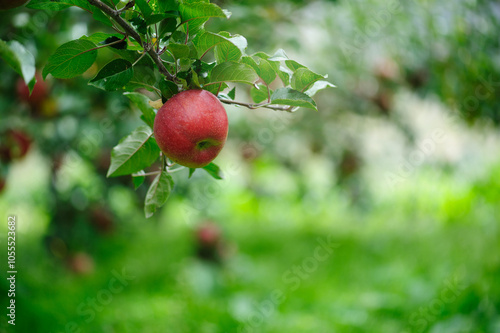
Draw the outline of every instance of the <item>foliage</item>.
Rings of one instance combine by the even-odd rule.
[[[316,102],[311,98],[318,90],[334,86],[325,80],[326,76],[315,73],[303,65],[288,58],[282,49],[271,55],[262,52],[246,55],[247,40],[242,36],[223,31],[216,33],[204,29],[205,23],[211,18],[229,18],[231,13],[208,1],[147,1],[113,2],[71,0],[63,2],[44,0],[32,0],[27,7],[35,9],[55,11],[65,10],[72,6],[80,8],[91,14],[93,18],[114,31],[109,33],[100,32],[63,43],[49,58],[42,72],[44,79],[49,75],[61,79],[68,79],[85,74],[95,63],[99,49],[108,48],[115,53],[112,59],[102,67],[89,84],[105,91],[123,91],[143,113],[141,118],[150,128],[148,136],[146,127],[139,127],[119,143],[113,150],[108,177],[140,173],[153,164],[161,155],[151,131],[154,122],[156,107],[178,92],[190,89],[204,89],[218,95],[223,103],[242,105],[252,109],[260,107],[291,112],[301,107],[317,110]],[[34,65],[33,57],[17,42],[6,43],[1,41],[3,58],[33,87]],[[158,192],[158,182],[153,182],[146,198],[145,209],[147,217],[164,204],[174,181],[170,178],[169,185]],[[239,83],[253,86],[254,104],[234,100],[235,86],[230,89],[229,85]],[[169,171],[170,164],[163,162],[158,177]],[[140,89],[147,95],[142,97],[133,91]],[[154,98],[158,103],[151,102],[150,97]],[[278,80],[281,86],[275,84],[270,86]]]

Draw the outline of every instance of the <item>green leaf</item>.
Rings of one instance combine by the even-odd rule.
[[[93,8],[93,15],[92,15],[95,20],[105,24],[106,25],[110,27],[114,26],[113,25],[109,17],[103,12],[98,8]]]
[[[232,87],[234,88],[227,94],[230,99],[233,100],[235,99],[236,89],[236,87]]]
[[[133,92],[127,92],[123,94],[128,97],[139,109],[142,113],[144,117],[145,122],[149,125],[151,129],[153,128],[154,124],[155,115],[154,108],[150,106],[149,102],[150,100],[149,98],[142,94]]]
[[[27,85],[28,85],[35,75],[35,61],[34,56],[30,52],[25,49],[23,45],[16,41],[6,42],[0,39],[0,57],[21,76]]]
[[[192,178],[191,177],[197,169],[195,168],[189,168],[189,173],[188,178]]]
[[[88,51],[91,49],[96,48],[95,44],[88,40],[79,39],[68,42],[60,46],[53,55],[49,57],[48,62],[44,68],[42,73],[44,78],[49,74],[52,74],[55,78],[68,79],[82,74],[89,68],[90,68],[96,59],[97,55],[97,50]]]
[[[218,65],[214,67],[211,73],[210,79],[211,83],[228,82],[238,82],[243,83],[252,84],[258,79],[258,75],[252,67],[246,64],[229,61]]]
[[[59,1],[57,2],[49,0],[31,0],[26,6],[27,8],[38,9],[56,11],[62,10],[70,7],[74,5],[74,3],[79,1]],[[84,5],[88,6],[88,3]],[[80,1],[80,5],[81,3],[83,1]]]
[[[311,97],[315,95],[319,90],[322,90],[331,87],[336,87],[336,86],[327,81],[321,80],[320,81],[316,81],[312,86],[305,91],[305,95],[306,94]]]
[[[112,177],[130,174],[138,172],[151,165],[159,156],[160,150],[152,136],[153,132],[151,128],[147,126],[141,126],[136,129],[128,136],[122,139],[117,146],[114,147],[111,153],[111,163],[106,177]]]
[[[108,91],[114,91],[124,87],[131,79],[133,76],[133,69],[132,65],[129,61],[122,59],[115,59],[110,62],[103,67],[96,76],[96,77],[89,82],[89,84],[101,89]]]
[[[223,175],[221,170],[219,166],[218,167],[215,163],[211,163],[203,167],[202,168],[206,171],[214,178],[219,180],[223,179]]]
[[[226,38],[220,35],[210,32],[205,31],[196,35],[193,41],[197,51],[200,58],[204,56],[210,49],[214,48],[217,44],[229,42]]]
[[[255,104],[256,103],[260,103],[268,99],[268,87],[264,86],[266,85],[259,84],[258,87],[259,88],[258,90],[255,86],[251,88],[250,95],[251,93],[251,97]]]
[[[173,59],[188,58],[190,54],[190,49],[188,45],[175,43],[171,42],[168,46],[167,49],[172,55],[175,58]]]
[[[271,96],[271,104],[276,104],[293,106],[309,108],[313,109],[317,111],[317,106],[313,99],[304,93],[294,90],[290,88],[280,88],[275,91]]]
[[[271,84],[275,79],[276,77],[276,73],[274,69],[268,61],[264,59],[260,59],[260,61],[258,65],[259,67],[258,75],[267,85]]]
[[[276,77],[277,69],[279,72],[279,63],[272,63],[262,58],[257,63],[252,57],[244,56],[241,61],[251,66],[256,72],[261,79],[268,85],[274,81]]]
[[[247,45],[247,40],[243,36],[237,35],[231,35],[230,33],[222,31],[223,32],[219,32],[219,35],[225,38],[227,42],[225,43],[218,43],[215,47],[215,59],[218,64],[228,61],[238,61],[242,56],[245,52]]]
[[[179,10],[181,17],[181,24],[193,20],[198,19],[202,19],[214,17],[218,17],[229,18],[227,12],[225,12],[218,6],[214,4],[202,2],[194,2],[192,3],[184,1],[179,5]]]
[[[98,32],[87,36],[85,35],[79,38],[83,40],[88,40],[94,43],[95,44],[103,43],[106,39],[113,37],[121,40],[122,38],[121,34],[115,33],[106,33]]]
[[[145,19],[148,20],[148,19],[153,13],[153,11],[146,0],[135,0],[135,3],[139,8]]]
[[[177,10],[179,5],[178,4],[177,0],[158,0],[157,3],[160,12],[175,11]]]
[[[293,60],[285,60],[285,62],[286,66],[292,70],[294,73],[297,69],[301,68],[303,68],[307,67]]]
[[[179,87],[174,82],[167,80],[163,80],[159,82],[159,87],[161,91],[163,97],[168,100],[168,99],[179,92]]]
[[[282,49],[278,49],[272,57],[266,59],[266,60],[271,61],[285,61],[289,59],[284,50]]]
[[[134,186],[134,188],[135,190],[141,186],[144,182],[146,177],[145,176],[145,172],[142,170],[137,173],[133,174],[132,175],[132,179]]]
[[[296,70],[293,75],[291,81],[291,85],[293,89],[297,90],[302,92],[306,90],[315,82],[326,78],[327,77],[313,72],[307,68],[301,67]]]
[[[146,218],[150,218],[156,211],[157,209],[165,204],[173,188],[174,184],[172,177],[165,171],[164,171],[156,177],[152,183],[146,195],[145,202],[145,214]]]

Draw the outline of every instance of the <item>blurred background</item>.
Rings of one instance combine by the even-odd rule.
[[[0,262],[6,263],[7,215],[17,215],[17,240],[16,332],[434,332],[500,332],[500,153],[500,2],[484,0],[345,1],[256,0],[215,2],[233,13],[230,20],[211,20],[206,29],[242,34],[249,40],[248,54],[260,51],[272,54],[281,47],[293,58],[328,77],[338,87],[317,93],[319,113],[304,109],[292,114],[227,106],[230,128],[227,145],[216,161],[226,176],[221,182],[200,171],[188,181],[186,172],[175,173],[176,187],[166,205],[152,219],[144,219],[143,204],[148,182],[135,191],[130,177],[106,178],[111,147],[141,123],[140,114],[121,93],[102,92],[86,83],[113,54],[101,49],[97,63],[80,79],[40,82],[29,99],[16,73],[0,61],[0,215]],[[35,56],[39,71],[60,44],[106,28],[78,9],[50,13],[22,8],[0,13],[0,39],[21,41]],[[2,307],[7,307],[8,280],[0,279]],[[238,87],[237,100],[250,101],[247,87]],[[0,331],[13,330],[2,313]]]

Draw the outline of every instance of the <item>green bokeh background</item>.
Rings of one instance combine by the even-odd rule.
[[[216,161],[226,176],[219,182],[198,170],[189,181],[187,171],[175,174],[176,187],[166,205],[152,219],[144,219],[143,202],[147,186],[134,190],[130,177],[105,178],[111,147],[141,123],[139,112],[119,93],[105,93],[85,84],[113,54],[101,49],[97,65],[82,78],[62,81],[48,79],[56,116],[38,115],[15,97],[17,74],[0,61],[0,131],[19,128],[34,140],[27,156],[0,168],[7,185],[0,195],[0,267],[1,332],[398,332],[430,332],[435,333],[500,332],[500,209],[500,59],[499,44],[500,2],[475,0],[439,1],[216,1],[234,14],[229,21],[210,20],[207,29],[242,34],[249,40],[248,52],[285,50],[290,57],[329,77],[337,87],[317,93],[318,113],[304,109],[292,114],[227,106],[230,128],[228,143]],[[20,41],[36,56],[38,69],[62,42],[104,29],[78,8],[57,13],[20,9],[0,13],[0,38]],[[6,235],[8,215],[17,215],[16,327],[7,324]],[[218,262],[204,260],[197,255],[197,230],[209,222],[221,230],[221,258]],[[237,100],[249,100],[247,88],[237,86]],[[118,284],[116,276],[129,277]]]

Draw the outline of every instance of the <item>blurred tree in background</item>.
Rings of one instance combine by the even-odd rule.
[[[256,0],[252,1],[212,1],[232,13],[231,19],[211,19],[205,27],[211,31],[227,31],[247,37],[247,54],[285,49],[288,56],[327,76],[338,87],[319,91],[315,97],[319,112],[299,108],[294,114],[226,105],[230,126],[227,144],[216,160],[225,177],[219,181],[198,171],[189,179],[187,170],[173,174],[175,186],[166,204],[149,220],[143,216],[144,197],[154,178],[149,176],[136,191],[130,177],[107,178],[111,149],[141,123],[141,111],[121,92],[103,91],[87,84],[115,54],[107,48],[101,49],[94,65],[80,77],[64,80],[49,77],[39,81],[28,99],[21,76],[0,60],[0,195],[2,262],[6,262],[7,216],[14,213],[18,218],[17,243],[16,327],[10,326],[4,313],[0,322],[1,332],[397,332],[500,332],[500,256],[499,208],[500,194],[500,54],[499,45],[500,3],[495,1],[342,1]],[[78,37],[111,30],[77,7],[58,12],[22,7],[0,12],[0,40],[20,42],[34,57],[39,73],[59,46]],[[235,98],[251,102],[252,86],[238,87]],[[6,307],[9,284],[4,277],[0,283],[0,299]]]

